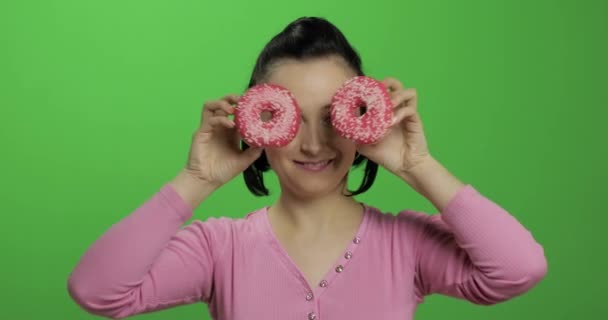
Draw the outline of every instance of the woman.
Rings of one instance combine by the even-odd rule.
[[[230,117],[240,96],[232,95],[205,104],[200,127],[194,135],[187,164],[183,170],[139,208],[112,227],[89,248],[68,279],[68,290],[74,300],[87,311],[114,319],[200,301],[207,303],[213,319],[412,319],[416,308],[426,295],[437,293],[465,299],[476,304],[495,304],[526,292],[543,278],[546,272],[544,251],[527,230],[502,208],[453,176],[430,154],[417,110],[415,89],[405,89],[397,79],[382,80],[389,88],[394,109],[393,123],[388,134],[375,145],[359,145],[336,134],[329,121],[328,106],[337,89],[350,78],[363,74],[359,57],[338,29],[326,20],[317,18],[300,18],[290,24],[269,42],[258,59],[248,87],[265,82],[281,85],[293,93],[302,111],[301,126],[294,140],[283,148],[239,148],[238,131]],[[263,172],[271,168],[277,173],[281,189],[278,201],[238,219],[210,218],[182,227],[205,198],[242,172],[249,190],[258,195],[269,194],[263,183]],[[405,209],[394,216],[355,200],[352,196],[370,189],[379,165],[402,179],[404,192],[408,185],[432,202],[440,214],[431,215]],[[364,181],[357,190],[349,191],[347,187],[349,169],[365,163]]]

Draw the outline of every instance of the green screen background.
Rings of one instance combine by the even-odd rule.
[[[605,307],[606,267],[605,240],[601,238],[606,225],[606,131],[608,1],[360,1],[318,1],[277,2],[263,1],[63,1],[3,1],[0,5],[0,172],[2,176],[0,210],[2,217],[0,279],[0,319],[95,319],[70,300],[65,283],[70,272],[89,245],[113,224],[131,212],[177,174],[185,161],[203,102],[231,93],[243,93],[257,55],[266,42],[292,20],[305,15],[326,17],[339,27],[361,54],[366,74],[379,78],[391,76],[418,90],[419,108],[432,154],[451,172],[514,214],[544,247],[549,264],[547,277],[526,295],[488,308],[441,296],[431,296],[418,308],[417,319],[600,319]],[[194,214],[194,220],[221,215],[239,217],[277,199],[276,177],[269,175],[271,197],[258,199],[248,193],[240,176],[212,195]],[[373,189],[357,198],[392,212],[406,208],[435,213],[433,206],[404,182],[381,170]],[[199,303],[138,316],[142,319],[208,319],[206,306]],[[350,181],[359,184],[358,170]]]

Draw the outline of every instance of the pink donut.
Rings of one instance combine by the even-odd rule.
[[[330,112],[331,121],[334,128],[338,134],[359,144],[371,144],[380,140],[387,132],[391,122],[393,113],[392,108],[392,104],[389,92],[384,84],[372,78],[364,76],[357,76],[345,82],[333,97]],[[357,115],[357,109],[362,106],[366,106],[366,112],[361,116]]]
[[[298,131],[300,123],[300,109],[293,94],[287,89],[278,85],[270,84],[260,84],[249,89],[240,99],[235,111],[235,123],[239,131],[242,138],[248,145],[256,147],[281,147],[286,145],[294,138]],[[263,121],[261,117],[264,111],[271,112],[271,119],[267,121]]]

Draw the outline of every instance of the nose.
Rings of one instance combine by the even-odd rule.
[[[323,149],[326,143],[325,132],[320,128],[310,124],[305,124],[303,123],[300,128],[299,132],[300,138],[300,147],[302,152],[309,155],[314,156],[318,155]]]

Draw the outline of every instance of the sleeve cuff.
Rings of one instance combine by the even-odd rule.
[[[160,190],[161,195],[166,199],[169,205],[173,208],[175,212],[182,220],[182,222],[185,222],[193,216],[193,210],[188,203],[186,203],[170,184],[166,182]]]
[[[468,210],[471,206],[471,200],[473,200],[480,195],[478,191],[470,184],[467,184],[463,187],[461,187],[444,208],[442,214],[449,214],[453,212],[459,212]]]

